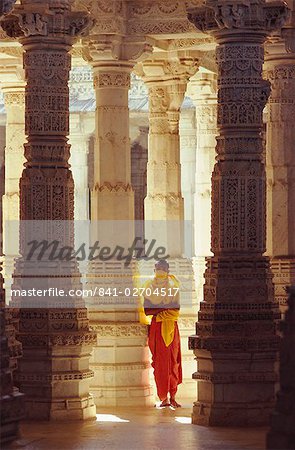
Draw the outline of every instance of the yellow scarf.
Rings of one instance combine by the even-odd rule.
[[[162,322],[161,327],[161,334],[167,348],[171,343],[172,343],[174,338],[175,322],[178,320],[179,316],[179,310],[176,310],[168,309],[157,314],[156,319],[157,322]]]
[[[173,297],[168,295],[168,289],[171,288],[173,293],[173,288],[179,288],[180,284],[178,280],[172,275],[163,275],[157,276],[150,280],[144,283],[143,287],[146,289],[151,289],[151,295],[145,297],[153,304],[157,305],[161,303],[165,304],[174,303],[179,303],[179,291]],[[179,317],[179,310],[168,309],[157,314],[156,319],[157,322],[162,322],[161,329],[161,334],[167,348],[172,342],[174,338],[175,323]],[[153,316],[146,316],[144,310],[144,299],[142,296],[139,308],[139,317],[140,323],[150,325]],[[167,294],[165,297],[154,293],[156,289],[161,290],[161,288],[166,288]]]

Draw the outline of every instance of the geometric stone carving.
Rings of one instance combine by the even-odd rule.
[[[289,13],[284,3],[224,3],[217,1],[189,10],[189,18],[199,30],[211,32],[217,40],[218,92],[217,123],[218,131],[216,151],[217,155],[212,177],[211,249],[214,256],[208,259],[205,275],[204,299],[201,303],[196,326],[196,335],[190,338],[189,344],[195,355],[198,363],[198,371],[193,375],[198,381],[198,394],[193,410],[193,423],[205,425],[258,425],[267,423],[274,404],[278,342],[276,334],[276,322],[279,317],[278,305],[274,300],[272,277],[268,258],[264,257],[266,236],[266,180],[261,133],[263,124],[262,114],[270,92],[269,83],[262,78],[264,51],[263,45],[267,35],[273,30],[281,27]]]
[[[163,2],[148,2],[128,1],[125,5],[125,2],[113,0],[103,0],[98,3],[93,1],[90,7],[91,12],[97,19],[94,29],[95,34],[115,34],[119,35],[125,33],[131,37],[140,35],[142,36],[164,34],[176,34],[191,33],[193,29],[192,25],[187,19],[185,5],[183,1]]]

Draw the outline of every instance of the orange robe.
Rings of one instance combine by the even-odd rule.
[[[153,317],[149,330],[149,336],[148,340],[150,349],[152,354],[152,366],[154,370],[154,375],[157,388],[157,394],[161,401],[165,400],[170,392],[170,397],[175,397],[178,385],[183,382],[182,381],[181,351],[180,346],[180,338],[178,326],[176,320],[175,323],[174,336],[173,340],[169,346],[166,346],[161,333],[162,322],[156,322],[156,316]]]

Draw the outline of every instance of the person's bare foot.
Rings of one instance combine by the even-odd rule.
[[[176,401],[174,398],[171,398],[170,401],[170,405],[175,408],[178,408],[182,406],[178,403]]]
[[[160,407],[163,407],[170,406],[170,403],[167,398],[161,402]]]

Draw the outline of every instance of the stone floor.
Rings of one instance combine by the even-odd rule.
[[[98,450],[106,449],[113,450],[158,450],[165,449],[188,450],[192,449],[197,450],[259,450],[264,448],[266,429],[262,428],[245,428],[241,429],[211,428],[197,426],[190,423],[191,408],[185,407],[177,410],[153,408],[124,408],[101,409],[95,421],[81,423],[70,422],[62,423],[26,422],[21,425],[21,436],[18,441],[9,446],[9,449],[30,450]]]

